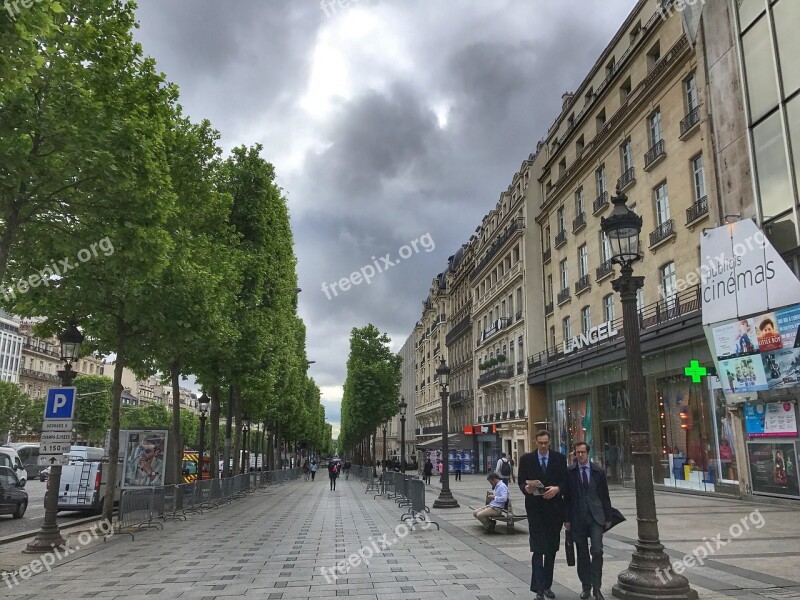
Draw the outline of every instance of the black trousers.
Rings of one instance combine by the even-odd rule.
[[[333,476],[335,477],[330,477],[330,488],[331,490],[335,490],[336,486],[336,481],[337,477]]]
[[[597,590],[601,589],[603,561],[603,527],[590,518],[589,522],[573,530],[573,538],[576,548],[578,575],[584,589],[593,588]],[[591,549],[589,544],[591,541]]]
[[[552,587],[555,558],[556,554],[544,554],[534,552],[532,556],[532,572],[530,590],[535,593],[540,594]]]

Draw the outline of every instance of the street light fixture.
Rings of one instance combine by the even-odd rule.
[[[51,465],[50,472],[48,479],[44,519],[42,527],[35,537],[26,547],[25,552],[30,553],[39,553],[51,551],[55,547],[63,547],[67,541],[61,536],[57,524],[58,500],[62,467],[60,463]],[[84,337],[77,327],[75,323],[71,323],[67,330],[59,336],[61,351],[61,358],[65,364],[64,369],[58,372],[63,387],[69,387],[77,374],[72,369],[72,362],[78,359]]]
[[[639,236],[642,228],[642,218],[627,207],[627,197],[618,187],[612,200],[614,207],[610,216],[601,220],[601,228],[609,240],[612,250],[612,262],[621,265],[620,276],[611,282],[613,290],[620,294],[623,312],[623,326],[628,372],[627,384],[630,402],[631,448],[635,480],[638,537],[629,567],[620,573],[612,591],[615,597],[628,600],[661,599],[696,599],[698,593],[691,589],[686,578],[675,573],[659,539],[654,492],[652,458],[636,303],[637,291],[643,287],[644,276],[633,276],[633,263],[641,259]]]
[[[198,403],[200,412],[199,419],[200,424],[199,437],[199,450],[198,479],[202,481],[203,477],[202,477],[204,461],[205,431],[206,417],[207,410],[210,403],[210,399],[204,391],[198,400]]]
[[[440,387],[440,392],[442,403],[441,428],[442,432],[442,461],[443,465],[442,478],[442,488],[439,497],[434,501],[433,508],[458,508],[459,504],[452,495],[449,486],[449,459],[448,416],[448,382],[450,369],[446,364],[443,357],[436,371]]]
[[[401,447],[400,451],[401,457],[401,472],[405,474],[406,468],[406,459],[405,434],[406,414],[407,404],[404,399],[404,397],[401,397],[401,401],[399,405],[401,430]]]
[[[243,424],[242,425],[242,458],[241,473],[243,474],[249,471],[245,465],[249,467],[248,436],[250,429],[250,421],[249,416],[245,413],[242,417]]]
[[[388,421],[383,423],[383,437],[382,441],[383,447],[383,461],[384,469],[386,464],[387,458],[387,433]]]

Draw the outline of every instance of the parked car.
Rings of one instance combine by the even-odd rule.
[[[10,443],[8,445],[16,450],[29,478],[36,478],[44,467],[38,464],[39,452],[39,443]]]
[[[0,514],[11,514],[15,520],[22,518],[26,511],[28,503],[28,494],[24,490],[25,482],[20,480],[17,476],[14,470],[6,466],[0,466]]]
[[[19,480],[25,483],[29,477],[24,467],[16,450],[9,446],[5,445],[0,447],[0,466],[5,466],[14,470]]]

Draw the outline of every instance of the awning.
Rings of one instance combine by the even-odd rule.
[[[452,433],[448,435],[448,446],[450,450],[472,450],[473,446],[473,441],[472,436],[468,436],[462,433]],[[422,450],[434,450],[441,449],[442,445],[442,438],[441,436],[416,445],[416,448]]]

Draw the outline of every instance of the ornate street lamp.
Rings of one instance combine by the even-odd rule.
[[[612,289],[620,294],[623,313],[623,326],[628,372],[627,386],[630,403],[630,439],[635,478],[638,537],[629,567],[620,573],[612,591],[615,597],[629,600],[660,599],[696,599],[698,593],[691,589],[686,578],[675,573],[659,539],[654,492],[652,459],[648,415],[640,346],[640,338],[636,304],[637,291],[643,287],[644,277],[633,275],[633,263],[641,259],[639,236],[642,228],[642,218],[627,207],[627,197],[618,187],[612,200],[614,207],[610,216],[601,220],[601,228],[611,242],[612,262],[621,265],[620,276],[612,281]]]
[[[250,428],[250,421],[249,416],[245,413],[242,417],[243,424],[242,425],[242,459],[241,474],[248,472],[249,463],[248,442],[248,436]]]
[[[210,399],[204,391],[198,400],[198,404],[200,412],[199,419],[200,428],[199,431],[199,449],[198,454],[199,458],[198,471],[198,479],[202,481],[203,477],[204,456],[205,436],[206,415],[208,407],[210,403]]]
[[[400,451],[401,457],[401,472],[405,474],[406,468],[406,459],[405,434],[406,414],[407,404],[402,396],[399,404],[401,431],[401,447]]]
[[[448,422],[448,397],[449,393],[447,388],[450,369],[442,358],[439,366],[436,371],[440,387],[440,394],[442,402],[441,428],[442,430],[442,461],[443,465],[442,480],[442,488],[439,497],[434,501],[433,508],[458,508],[459,504],[452,495],[449,486],[449,453]]]
[[[26,547],[25,552],[30,553],[38,553],[51,551],[55,547],[63,547],[67,541],[61,536],[57,524],[58,500],[62,467],[60,463],[51,465],[48,480],[45,504],[45,514],[42,527],[35,537]],[[75,323],[71,323],[65,332],[59,336],[61,351],[61,359],[65,364],[64,369],[58,372],[63,387],[69,387],[77,374],[72,369],[72,363],[80,356],[80,348],[84,338],[83,334],[79,331]]]
[[[382,440],[383,448],[383,461],[384,469],[387,462],[387,433],[388,421],[383,424],[382,430],[383,436]]]

